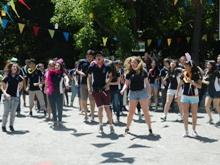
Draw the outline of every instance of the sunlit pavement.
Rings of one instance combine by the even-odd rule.
[[[22,117],[16,118],[15,129],[14,133],[7,133],[0,132],[0,165],[84,165],[107,164],[115,164],[166,165],[215,165],[220,163],[220,125],[211,125],[207,124],[207,115],[203,113],[199,113],[198,125],[197,129],[199,136],[195,137],[191,136],[187,138],[183,137],[184,132],[183,123],[177,121],[178,115],[173,113],[168,116],[167,122],[161,122],[162,113],[155,112],[151,112],[154,136],[149,136],[147,127],[143,120],[139,120],[137,114],[134,118],[130,131],[131,133],[125,136],[124,133],[126,117],[121,118],[122,123],[115,125],[115,134],[110,134],[109,126],[105,125],[104,130],[105,134],[102,135],[98,133],[98,129],[97,116],[94,123],[85,123],[83,115],[79,115],[79,110],[76,108],[65,107],[63,121],[63,125],[58,128],[53,128],[52,122],[47,122],[41,113],[33,112],[34,117],[28,117],[28,108],[22,107]],[[0,121],[1,121],[3,109],[3,105],[1,102],[0,109]],[[213,115],[215,124],[219,119],[218,115]],[[190,135],[192,133],[190,124]],[[75,105],[78,104],[76,99]]]

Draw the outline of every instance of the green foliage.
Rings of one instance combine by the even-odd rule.
[[[128,52],[132,49],[134,42],[134,34],[131,29],[130,20],[132,16],[125,8],[122,4],[115,0],[63,0],[62,1],[58,0],[51,0],[55,5],[55,14],[51,21],[55,23],[56,22],[63,25],[68,26],[74,26],[78,28],[74,35],[75,43],[77,48],[81,49],[85,52],[88,49],[92,47],[98,49],[102,43],[102,37],[108,37],[110,42],[113,38],[116,38],[118,42],[117,43],[117,47],[122,49],[124,52]],[[108,46],[112,44],[108,43]]]

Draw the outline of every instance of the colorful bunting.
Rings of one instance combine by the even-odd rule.
[[[174,0],[174,5],[175,7],[178,2],[178,0]]]
[[[69,41],[69,36],[70,36],[69,32],[63,32],[63,34],[65,41]]]
[[[48,30],[48,31],[50,35],[51,38],[53,39],[55,32],[55,30],[49,29]]]
[[[212,0],[208,0],[208,5],[213,5],[214,4]]]
[[[5,11],[3,10],[2,9],[1,14],[4,18],[6,15]]]
[[[148,39],[147,42],[147,46],[149,47],[151,45],[152,41],[152,39]]]
[[[107,43],[108,37],[102,37],[103,45],[105,47]]]
[[[157,42],[157,46],[160,47],[162,42],[162,39],[158,39]]]
[[[17,11],[16,10],[14,0],[11,0],[9,3],[13,11],[14,11],[18,18],[20,18],[20,17]]]
[[[25,0],[19,0],[18,2],[25,6],[28,10],[32,10],[31,9],[24,1]]]
[[[18,26],[19,28],[20,34],[22,34],[25,26],[25,24],[19,23],[18,22]]]
[[[172,41],[172,39],[170,38],[168,38],[167,41],[168,46],[170,46]]]
[[[178,37],[177,39],[177,43],[180,44],[182,40],[182,38]]]
[[[6,19],[2,19],[2,26],[3,30],[5,30],[8,24],[8,20]]]
[[[34,36],[38,36],[38,35],[40,28],[39,26],[33,26],[33,30]]]
[[[4,11],[8,16],[12,22],[14,22],[10,14],[9,13],[9,6],[7,5],[3,5],[3,9]]]

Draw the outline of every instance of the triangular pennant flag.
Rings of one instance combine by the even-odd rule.
[[[48,31],[52,39],[53,39],[55,32],[56,31],[52,29],[48,29]]]
[[[2,19],[2,26],[3,30],[5,30],[7,26],[8,22],[8,20],[6,19]]]
[[[157,42],[157,46],[160,47],[162,42],[162,39],[158,39]]]
[[[108,37],[102,37],[103,45],[105,47],[107,43]]]
[[[69,34],[70,36],[69,32],[63,32],[64,39],[67,41],[69,41]]]
[[[208,0],[208,5],[213,5],[214,4],[212,0]]]
[[[25,6],[28,10],[32,10],[31,9],[24,1],[25,0],[19,0],[19,4],[20,3]]]
[[[8,16],[12,22],[14,22],[10,14],[9,13],[9,9],[8,5],[4,5],[3,8],[3,9],[5,12],[5,14],[6,12]]]
[[[34,36],[38,36],[38,35],[40,28],[39,26],[33,26],[33,30]]]
[[[11,7],[17,16],[19,19],[20,17],[15,7],[15,5],[14,0],[11,0],[9,3]]]
[[[19,23],[18,22],[18,26],[19,28],[20,34],[22,34],[25,26],[25,24]]]
[[[178,0],[174,0],[174,7],[178,2]]]
[[[6,16],[6,14],[4,10],[1,11],[1,16],[4,16],[2,17]]]
[[[172,41],[172,39],[170,38],[168,38],[167,41],[168,46],[170,46]]]
[[[147,46],[149,47],[151,45],[152,41],[152,39],[148,39],[147,42]]]
[[[189,43],[191,38],[190,37],[186,37],[187,43]]]
[[[188,7],[189,3],[188,0],[184,0],[184,6],[187,7]]]
[[[202,36],[202,40],[207,41],[207,34],[205,34]]]

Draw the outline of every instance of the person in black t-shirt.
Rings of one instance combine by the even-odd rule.
[[[178,64],[174,61],[171,61],[170,66],[170,68],[167,73],[164,79],[164,81],[168,82],[167,84],[168,88],[166,96],[166,103],[164,107],[164,117],[160,118],[164,121],[166,121],[168,112],[169,112],[171,104],[173,101],[175,97],[176,92],[178,84],[179,74],[179,72],[176,67],[177,65]],[[177,100],[177,103],[179,107],[179,110],[182,117],[182,113],[180,103],[180,97],[178,96],[176,96]]]
[[[126,79],[125,84],[123,88],[120,93],[123,95],[124,91],[128,88],[130,89],[129,96],[129,112],[127,122],[127,126],[124,133],[128,133],[130,128],[131,123],[133,119],[133,115],[135,114],[136,107],[138,103],[139,102],[144,113],[145,121],[148,126],[149,130],[149,133],[152,134],[151,121],[150,115],[149,112],[149,99],[151,95],[151,90],[150,85],[148,80],[148,76],[146,71],[144,68],[144,64],[141,58],[139,57],[128,57],[132,59],[126,61],[131,62],[128,64],[124,64],[127,66],[126,75]]]
[[[162,103],[162,107],[164,107],[166,102],[167,91],[168,87],[168,83],[169,83],[165,78],[168,73],[170,66],[170,60],[167,58],[166,57],[163,61],[163,67],[160,71],[160,75],[159,75],[161,83],[161,92],[162,98],[161,96]]]
[[[189,109],[191,110],[192,114],[192,123],[193,133],[195,136],[199,136],[198,135],[196,131],[197,117],[198,106],[199,100],[199,94],[198,89],[201,88],[201,78],[199,74],[199,71],[197,67],[193,65],[191,58],[191,57],[187,52],[186,54],[187,60],[184,66],[185,70],[183,72],[182,76],[180,77],[180,81],[177,88],[176,96],[178,96],[179,91],[181,86],[182,86],[182,90],[181,101],[180,99],[183,115],[183,116],[185,131],[184,137],[187,137],[189,134],[188,129],[188,125]]]
[[[216,91],[215,86],[215,81],[216,79],[220,79],[220,74],[218,70],[217,69],[215,61],[208,61],[205,74],[203,78],[202,82],[204,86],[203,86],[206,90],[205,104],[205,108],[207,113],[209,117],[209,121],[207,121],[211,124],[213,124],[213,120],[210,108],[213,101],[213,105],[215,109],[219,114],[220,116],[220,91]]]
[[[83,111],[85,112],[85,121],[89,120],[88,119],[88,117],[87,112],[88,114],[87,102],[88,98],[89,98],[91,110],[91,122],[95,121],[94,120],[94,116],[95,102],[93,96],[90,94],[89,93],[87,85],[87,80],[88,72],[90,64],[94,59],[94,51],[92,50],[88,50],[86,55],[86,59],[84,59],[79,62],[78,69],[76,71],[80,76],[79,89],[80,87],[80,102],[82,110]]]
[[[2,81],[2,85],[1,89],[4,95],[4,112],[2,122],[2,130],[3,132],[7,132],[6,126],[9,113],[10,113],[10,125],[9,127],[11,131],[14,131],[14,123],[16,111],[17,107],[19,103],[19,94],[22,87],[22,85],[23,77],[19,75],[19,68],[18,64],[12,63],[10,63],[6,65],[5,69],[7,70],[8,74],[6,74]]]
[[[112,118],[112,113],[110,107],[111,95],[110,97],[109,83],[110,83],[112,79],[112,75],[110,67],[105,65],[104,62],[103,52],[98,52],[96,55],[96,60],[93,62],[91,64],[89,68],[88,75],[88,89],[90,93],[92,93],[93,96],[95,100],[98,110],[98,115],[100,127],[99,128],[100,133],[103,133],[103,108],[105,109],[108,119],[108,121],[110,125],[110,132],[113,133],[114,133],[113,123]],[[92,80],[93,78],[93,82]]]
[[[120,114],[121,110],[120,103],[120,88],[119,90],[120,82],[120,75],[119,71],[116,70],[116,66],[115,65],[117,64],[113,63],[112,66],[112,81],[110,83],[111,100],[113,110],[117,117],[117,122],[120,122]]]
[[[34,97],[36,96],[40,104],[40,110],[44,111],[44,112],[46,116],[46,107],[44,98],[42,89],[43,83],[42,78],[43,80],[43,75],[41,71],[36,68],[36,63],[35,59],[30,59],[30,68],[28,69],[27,76],[27,84],[28,84],[26,89],[29,93],[29,97],[30,111],[30,116],[32,116],[32,109],[34,105]]]
[[[157,111],[158,107],[158,103],[159,87],[159,77],[160,71],[157,64],[155,60],[153,61],[152,61],[151,65],[151,69],[149,71],[148,76],[149,82],[151,86],[151,89],[152,95],[154,99],[155,107],[155,111]]]

